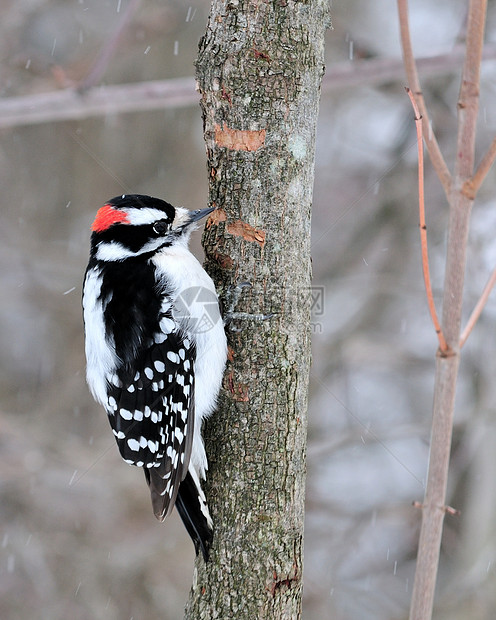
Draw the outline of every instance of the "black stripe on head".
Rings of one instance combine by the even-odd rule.
[[[158,237],[153,228],[154,223],[161,220],[171,225],[177,212],[172,205],[160,199],[144,195],[129,194],[115,197],[107,202],[108,206],[129,215],[128,219],[118,220],[107,228],[100,230],[94,230],[91,237],[91,252],[94,257],[99,244],[116,242],[136,255],[149,240]],[[139,212],[147,209],[153,209],[156,213],[152,219],[145,219],[147,214],[143,213],[143,221],[139,216]]]
[[[174,219],[175,211],[173,206],[165,201],[157,198],[146,195],[132,194],[126,194],[119,196],[117,196],[108,201],[108,204],[112,205],[113,207],[125,210],[129,208],[134,208],[138,209],[147,208],[157,209],[164,212],[164,218],[171,221]]]

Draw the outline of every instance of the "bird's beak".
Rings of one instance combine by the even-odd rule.
[[[197,221],[205,217],[211,213],[216,209],[213,208],[204,208],[206,209],[201,209],[193,211],[190,212],[190,218],[188,222],[188,225]]]

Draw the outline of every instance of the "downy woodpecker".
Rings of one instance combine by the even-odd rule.
[[[111,200],[98,211],[92,226],[90,258],[84,281],[83,304],[88,385],[95,399],[105,408],[122,457],[128,463],[143,468],[150,489],[154,515],[163,522],[175,505],[198,551],[207,560],[212,537],[212,522],[200,481],[206,477],[207,459],[201,434],[202,422],[214,410],[228,351],[214,283],[188,248],[189,237],[197,222],[214,209],[191,211],[152,197],[141,195],[122,195]]]

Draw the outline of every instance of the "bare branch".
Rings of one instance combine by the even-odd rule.
[[[480,69],[487,0],[469,0],[466,45],[466,56],[463,69],[458,107],[458,136],[452,188],[448,198],[450,208],[443,304],[442,328],[448,345],[448,353],[444,355],[440,351],[437,356],[429,463],[425,496],[422,511],[422,521],[410,612],[410,620],[431,620],[432,614],[444,520],[456,389],[460,356],[459,350],[467,243],[472,200],[462,191],[463,185],[473,174],[476,121],[478,110]],[[398,5],[403,4],[403,0],[398,0]]]
[[[109,114],[113,114],[198,105],[199,97],[195,91],[193,76],[172,79],[119,85],[100,86],[81,93],[73,89],[0,99],[0,128],[19,126],[49,122],[76,120]],[[404,77],[404,68],[401,60],[385,58],[375,58],[370,60],[348,61],[336,64],[328,69],[322,83],[322,92],[332,92],[342,88],[396,81],[402,81]],[[463,60],[464,50],[463,46],[456,46],[451,53],[419,59],[417,64],[424,75],[431,76],[446,73],[458,67]],[[489,44],[484,50],[484,59],[496,59],[496,44]]]
[[[195,82],[192,76],[161,81],[152,81],[133,84],[115,85],[90,89],[85,93],[79,93],[74,89],[3,99],[0,103],[0,128],[57,121],[78,120],[101,115],[170,108],[198,104],[199,96],[195,91]]]
[[[418,180],[419,202],[419,215],[421,246],[422,266],[425,286],[429,310],[439,342],[440,350],[446,352],[448,347],[441,328],[436,310],[432,289],[429,266],[428,252],[427,233],[425,214],[424,177],[423,140],[422,118],[414,97],[410,89],[406,88],[409,97],[415,113],[415,121],[417,133],[418,159]]]
[[[496,138],[494,138],[488,150],[482,159],[473,177],[465,182],[462,191],[469,199],[474,199],[478,191],[496,158]]]
[[[104,45],[90,71],[86,77],[76,86],[80,92],[96,85],[102,78],[105,73],[109,62],[116,50],[122,36],[125,32],[139,6],[141,0],[130,0],[114,32],[106,40]]]
[[[466,326],[461,334],[459,346],[462,348],[476,323],[477,322],[482,311],[496,282],[496,267],[490,277],[468,321]]]
[[[480,74],[487,4],[487,0],[470,0],[467,29],[466,54],[458,103],[458,109],[459,127],[457,145],[457,154],[454,174],[462,181],[467,180],[473,173],[475,153],[475,141],[479,99]]]
[[[337,63],[327,68],[322,83],[322,92],[329,92],[343,88],[364,85],[380,84],[386,82],[398,81],[403,82],[405,74],[405,69],[403,60],[388,58],[372,58],[374,59],[356,60]],[[420,58],[415,62],[425,78],[448,73],[453,70],[458,70],[465,56],[465,45],[457,44],[449,53],[428,57]],[[496,44],[490,43],[483,48],[483,59],[496,59]]]
[[[424,135],[427,147],[432,164],[449,200],[451,188],[451,176],[439,147],[437,140],[432,130],[419,79],[410,37],[407,0],[397,0],[404,65],[410,89],[412,90],[421,113],[424,131]]]

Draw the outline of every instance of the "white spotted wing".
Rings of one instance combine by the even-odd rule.
[[[150,487],[155,515],[162,521],[170,513],[175,501],[179,485],[186,475],[190,458],[193,435],[194,407],[194,369],[195,350],[190,340],[177,331],[169,331],[172,326],[163,324],[159,332],[144,350],[138,353],[131,371],[124,368],[111,378],[108,386],[107,413],[122,456],[128,463],[143,467]]]

